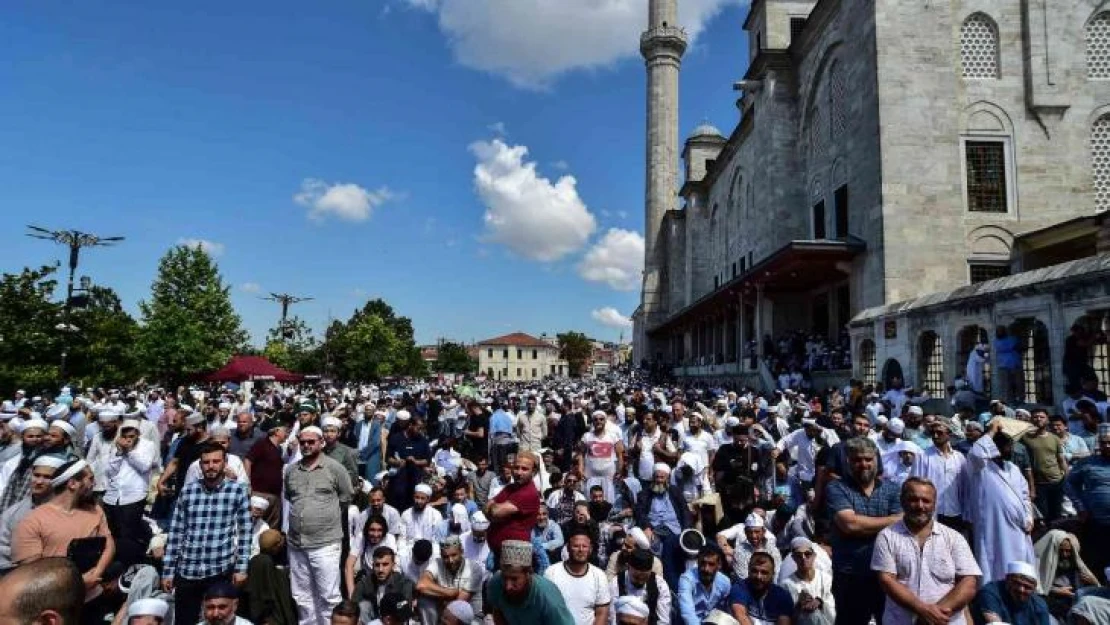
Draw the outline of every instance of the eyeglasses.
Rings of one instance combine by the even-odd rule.
[[[805,551],[801,552],[795,551],[791,554],[797,557],[810,558],[815,557],[815,551]]]

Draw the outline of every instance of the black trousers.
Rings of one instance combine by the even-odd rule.
[[[132,504],[122,505],[113,505],[103,504],[103,508],[109,528],[116,545],[116,553],[115,560],[121,563],[125,568],[142,560],[147,550],[151,535],[151,531],[149,525],[143,521],[143,514],[147,500],[143,499]]]
[[[877,625],[882,625],[882,617],[885,604],[885,596],[878,582],[877,574],[872,572],[861,574],[833,573],[832,593],[837,603],[836,625],[867,625],[873,616]]]
[[[174,622],[184,624],[201,622],[202,616],[203,596],[209,587],[220,582],[230,582],[230,573],[196,580],[184,578],[177,576],[174,580]]]

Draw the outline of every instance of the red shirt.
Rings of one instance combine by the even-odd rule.
[[[533,481],[529,480],[525,485],[519,486],[515,483],[511,484],[503,489],[493,499],[494,503],[511,502],[519,511],[509,517],[492,521],[486,537],[490,548],[494,553],[499,553],[503,540],[519,540],[531,543],[531,532],[536,523],[538,510],[540,503],[540,495]]]

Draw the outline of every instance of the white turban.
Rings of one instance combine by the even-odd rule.
[[[21,432],[24,432],[28,430],[37,428],[42,430],[45,432],[48,428],[48,424],[44,420],[40,419],[31,419],[24,422],[22,427]]]
[[[65,457],[53,454],[43,454],[34,459],[31,466],[38,467],[48,467],[56,469],[64,464],[68,461]]]
[[[167,602],[162,599],[156,598],[145,598],[134,601],[127,607],[127,619],[140,616],[151,616],[164,619],[167,615],[169,611],[169,606]]]
[[[644,601],[636,597],[629,595],[618,597],[615,604],[618,615],[628,615],[646,619],[650,618],[650,609]]]
[[[72,440],[76,436],[77,432],[75,427],[69,423],[63,420],[57,420],[49,424],[49,427],[53,428],[57,428],[63,431]]]
[[[899,418],[894,418],[889,421],[887,425],[887,429],[892,433],[896,435],[900,435],[904,432],[905,426],[903,421]]]
[[[1032,564],[1022,561],[1015,560],[1006,564],[1006,575],[1019,575],[1035,581],[1038,580],[1037,572]]]
[[[670,466],[661,462],[657,463],[653,466],[653,473],[663,472],[669,476],[672,470]]]
[[[433,491],[429,485],[421,483],[416,486],[414,492],[423,494],[430,497]]]
[[[85,460],[78,460],[69,465],[68,469],[57,475],[51,480],[51,485],[55,487],[61,486],[90,466],[88,464]]]
[[[479,532],[489,530],[490,522],[481,510],[474,513],[471,517],[471,525],[472,529]]]
[[[646,549],[650,549],[651,543],[643,529],[637,527],[633,527],[628,534],[631,537],[638,548]]]
[[[321,426],[324,428],[332,427],[341,428],[342,426],[342,421],[338,418],[329,415],[321,419]]]
[[[744,523],[745,528],[761,528],[765,527],[765,523],[764,518],[754,512],[749,514]]]
[[[268,500],[262,497],[258,496],[250,496],[250,507],[265,511],[269,508],[270,504]]]
[[[313,434],[322,439],[323,435],[322,431],[319,427],[313,426],[309,426],[301,430],[300,434]]]

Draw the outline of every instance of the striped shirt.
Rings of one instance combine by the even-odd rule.
[[[171,521],[164,559],[163,579],[171,579],[176,575],[183,578],[197,580],[233,572],[246,574],[252,539],[252,524],[249,511],[249,494],[246,486],[234,480],[223,479],[217,488],[208,489],[203,480],[186,485],[179,496]]]
[[[915,596],[927,603],[935,603],[951,591],[960,577],[983,575],[966,540],[956,531],[937,522],[932,522],[932,530],[921,549],[916,538],[902,520],[881,531],[877,536],[870,567],[876,572],[893,574],[899,584],[903,585]],[[914,625],[917,616],[892,600],[887,599],[882,623],[893,625]],[[950,625],[966,625],[962,610],[950,620]]]

